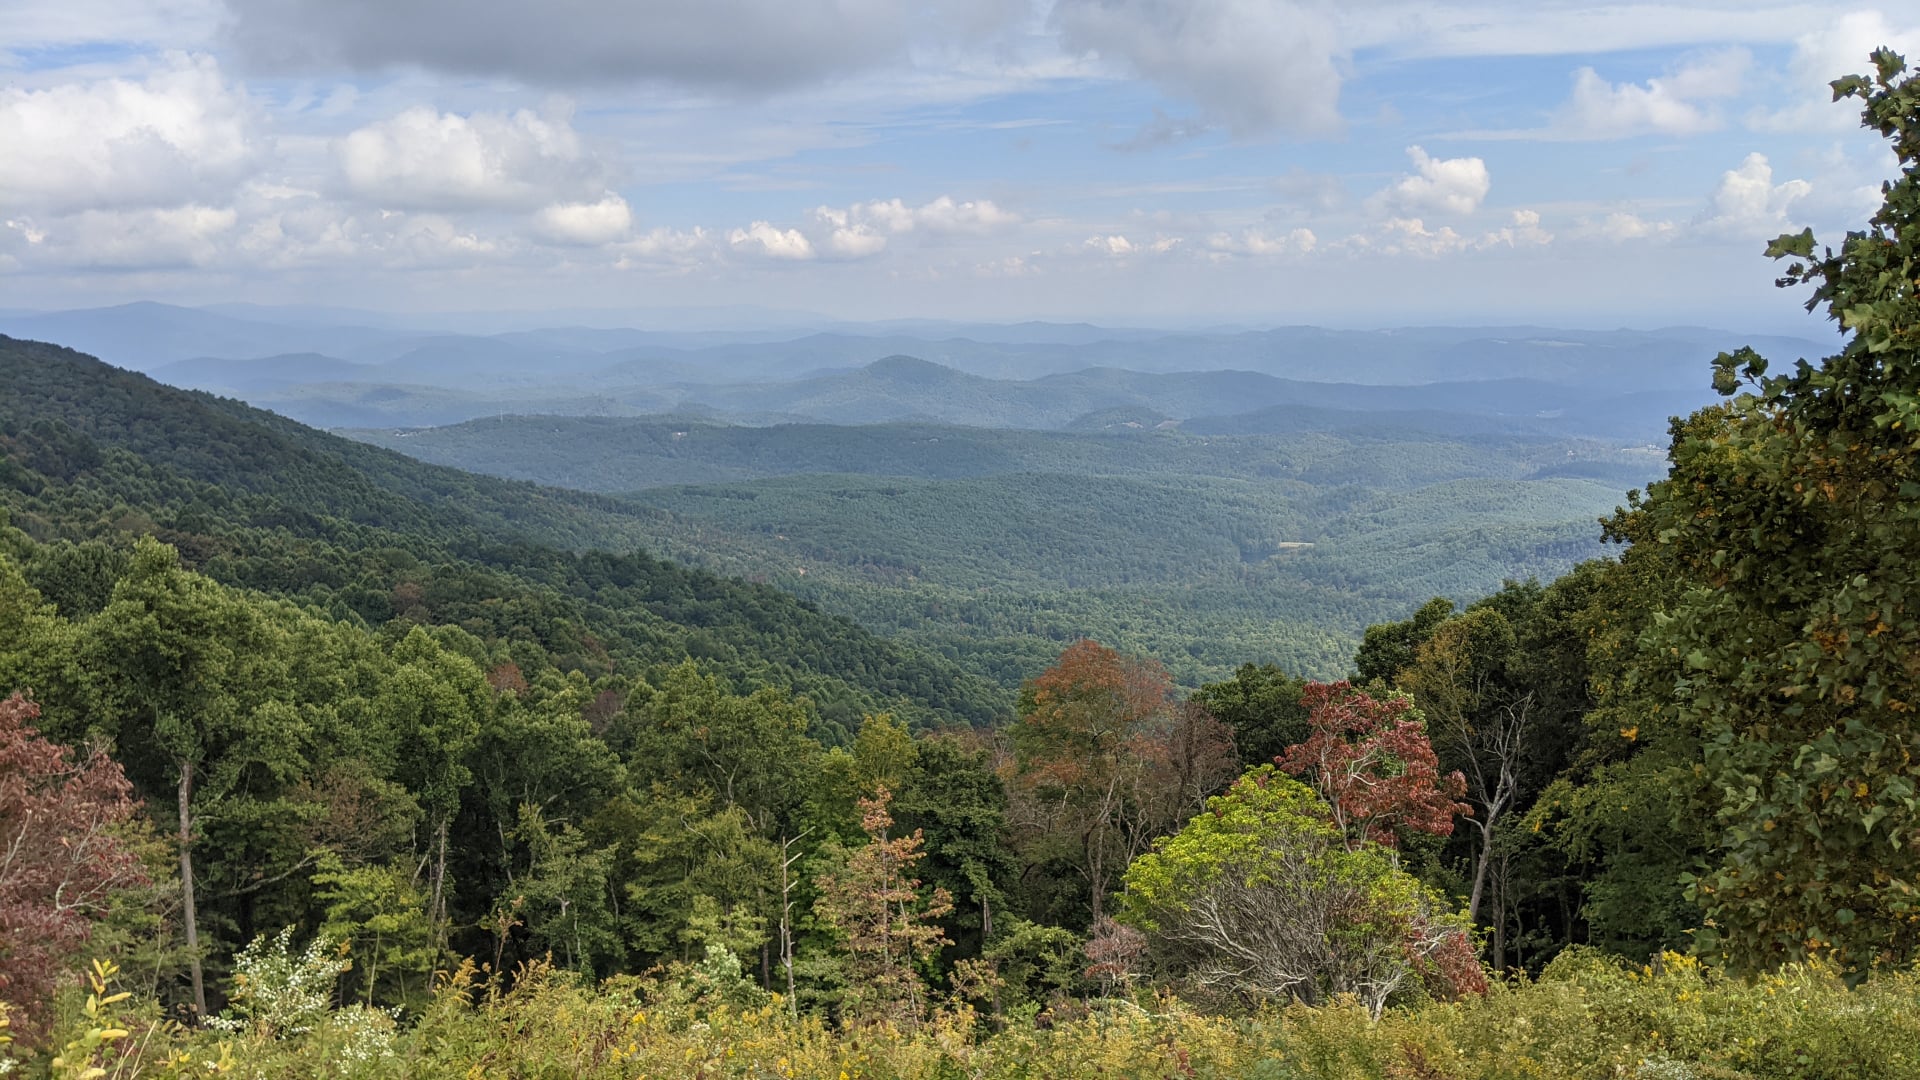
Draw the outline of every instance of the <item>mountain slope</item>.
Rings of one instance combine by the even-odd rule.
[[[646,513],[610,500],[462,473],[319,432],[232,401],[178,391],[64,348],[0,337],[0,490],[15,524],[40,538],[121,537],[149,531],[179,546],[189,562],[230,583],[290,595],[340,616],[384,622],[395,617],[459,625],[510,652],[561,667],[637,672],[693,655],[746,682],[780,682],[812,693],[831,722],[850,725],[864,711],[904,707],[920,720],[985,722],[1005,706],[999,692],[942,660],[875,637],[846,619],[826,615],[784,593],[663,562],[636,549],[653,532]]]

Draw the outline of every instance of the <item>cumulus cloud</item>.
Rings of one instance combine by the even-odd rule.
[[[1723,124],[1711,101],[1737,96],[1752,56],[1743,49],[1730,49],[1695,58],[1667,75],[1648,80],[1645,84],[1608,82],[1589,66],[1576,71],[1571,98],[1559,109],[1549,133],[1557,137],[1575,139],[1614,139],[1646,134],[1689,135],[1717,129]]]
[[[1696,224],[1704,231],[1732,235],[1755,235],[1771,230],[1784,230],[1789,222],[1789,211],[1793,203],[1809,194],[1813,186],[1804,180],[1794,179],[1775,184],[1771,165],[1766,155],[1756,152],[1749,154],[1737,168],[1726,171],[1710,198],[1708,207]]]
[[[943,195],[913,210],[910,227],[938,233],[983,233],[1018,223],[1020,219],[1017,215],[999,207],[990,200],[968,201],[957,201],[951,197]],[[897,212],[900,200],[893,200],[893,206]]]
[[[417,106],[354,131],[334,143],[335,160],[346,189],[355,196],[381,206],[404,209],[442,209],[466,207],[530,208],[604,189],[604,168],[587,150],[565,114],[521,110],[511,113],[476,112],[465,116]]]
[[[1760,110],[1748,118],[1752,127],[1773,131],[1845,131],[1858,125],[1860,108],[1857,100],[1834,103],[1826,85],[1833,79],[1846,74],[1871,72],[1870,53],[1883,44],[1910,58],[1920,51],[1920,21],[1896,27],[1878,10],[1848,12],[1795,39],[1793,55],[1787,67],[1788,81],[1802,100],[1791,106],[1774,111]]]
[[[1662,238],[1672,235],[1678,229],[1674,222],[1663,220],[1651,220],[1629,211],[1616,211],[1608,214],[1598,222],[1584,222],[1578,231],[1580,235],[1589,236],[1613,243]]]
[[[632,228],[633,216],[629,204],[620,195],[609,192],[597,201],[555,204],[541,209],[535,216],[535,227],[543,237],[558,243],[588,246],[602,245],[624,237]]]
[[[680,230],[658,227],[613,247],[619,256],[614,266],[622,270],[646,267],[673,267],[687,269],[705,260],[712,253],[714,237],[707,230],[697,227],[690,230]]]
[[[1319,244],[1316,234],[1308,228],[1296,228],[1284,233],[1273,234],[1257,229],[1249,229],[1237,234],[1223,232],[1210,236],[1207,247],[1214,252],[1230,255],[1270,256],[1303,255],[1313,252]]]
[[[1470,242],[1450,226],[1443,226],[1436,230],[1428,228],[1421,218],[1394,218],[1384,222],[1373,236],[1355,236],[1348,241],[1355,247],[1391,255],[1408,255],[1418,257],[1432,257],[1459,252],[1469,247]]]
[[[1375,195],[1375,204],[1402,217],[1410,217],[1425,212],[1465,215],[1477,209],[1490,190],[1490,174],[1483,159],[1476,157],[1437,159],[1432,157],[1418,145],[1407,149],[1416,171]]]
[[[1537,211],[1521,209],[1511,212],[1507,225],[1486,234],[1480,239],[1479,246],[1486,247],[1502,246],[1512,248],[1534,247],[1543,246],[1552,242],[1554,235],[1541,227],[1541,217]]]
[[[1504,248],[1508,249],[1544,247],[1553,241],[1553,235],[1542,227],[1540,215],[1536,211],[1521,209],[1511,212],[1505,226],[1477,234],[1463,233],[1450,226],[1429,227],[1423,219],[1415,217],[1390,218],[1369,232],[1350,236],[1334,245],[1347,250],[1405,257],[1430,258]]]
[[[1181,236],[1155,236],[1150,240],[1136,240],[1119,232],[1089,236],[1081,244],[1081,251],[1112,259],[1126,259],[1135,256],[1164,256],[1186,243]]]
[[[899,198],[856,203],[844,208],[824,206],[814,208],[806,229],[814,246],[833,257],[852,259],[870,257],[886,250],[890,237],[917,231],[935,236],[957,234],[984,234],[1019,222],[1019,217],[988,200],[960,201],[944,195],[915,208]]]
[[[59,212],[167,206],[224,198],[255,164],[257,150],[254,118],[243,89],[228,83],[211,57],[174,55],[142,79],[115,78],[73,81],[38,90],[0,88],[0,210]]]
[[[729,245],[737,252],[778,260],[801,261],[816,258],[814,246],[805,234],[796,229],[781,229],[765,221],[756,221],[746,228],[734,228],[728,235]]]
[[[228,0],[233,45],[252,63],[273,70],[376,69],[415,66],[462,75],[504,77],[545,86],[660,82],[714,90],[759,92],[796,86],[903,61],[916,42],[948,43],[990,35],[1027,12],[1021,0],[933,0],[912,4],[871,0],[547,0]]]
[[[1344,55],[1329,6],[1310,0],[1087,0],[1056,0],[1051,17],[1065,48],[1078,54],[1093,55],[1153,82],[1169,95],[1195,104],[1206,118],[1241,136],[1269,134],[1316,135],[1339,130],[1338,98],[1341,82],[1337,61]]]
[[[223,242],[236,225],[237,213],[230,208],[190,205],[164,208],[88,210],[58,218],[42,227],[12,219],[5,223],[25,243],[14,248],[25,264],[55,267],[122,270],[145,270],[208,266],[221,255]]]

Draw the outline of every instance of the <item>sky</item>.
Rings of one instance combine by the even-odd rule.
[[[1775,290],[1765,242],[1805,226],[1833,239],[1871,215],[1894,158],[1826,88],[1884,43],[1920,58],[1920,0],[1873,4],[1566,0],[517,0],[0,0],[0,310],[83,307],[128,302],[306,304],[424,312],[755,307],[848,318],[1081,319],[1128,325],[1510,323],[1647,327],[1676,323],[1803,329],[1798,297]]]

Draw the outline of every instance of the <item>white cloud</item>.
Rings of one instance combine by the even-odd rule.
[[[1429,229],[1420,218],[1395,218],[1384,222],[1375,236],[1354,238],[1356,246],[1391,255],[1406,255],[1429,258],[1464,251],[1471,243],[1451,227],[1443,226],[1437,230]]]
[[[772,259],[797,261],[814,259],[816,255],[813,245],[806,235],[796,229],[780,229],[766,221],[755,221],[746,229],[735,228],[728,235],[729,244],[736,251]]]
[[[1313,252],[1319,244],[1316,234],[1308,228],[1296,228],[1281,234],[1270,234],[1260,229],[1248,229],[1238,234],[1218,233],[1209,238],[1207,246],[1211,251],[1227,254],[1260,256],[1303,255]]]
[[[658,227],[646,233],[613,247],[619,257],[615,265],[619,269],[666,266],[686,269],[698,264],[713,253],[713,235],[699,227],[684,231]]]
[[[11,220],[6,223],[32,246],[28,249],[15,248],[28,256],[31,265],[95,269],[134,270],[209,266],[221,258],[223,243],[236,224],[238,214],[231,208],[188,205],[165,208],[87,210],[57,219],[42,228]]]
[[[1338,104],[1341,80],[1337,62],[1344,56],[1329,5],[1308,0],[1057,0],[1050,17],[1068,51],[1095,55],[1152,82],[1170,95],[1194,103],[1208,119],[1244,136],[1281,132],[1296,135],[1326,134],[1341,128]]]
[[[439,210],[467,207],[531,208],[559,201],[574,201],[604,191],[604,168],[587,150],[564,112],[539,113],[524,109],[511,113],[477,112],[464,116],[419,106],[356,130],[334,143],[334,153],[340,174],[351,194],[373,204],[391,208]]]
[[[911,211],[910,223],[898,231],[916,228],[937,233],[983,233],[1018,223],[1019,217],[988,200],[959,202],[949,196],[943,195]],[[900,209],[900,200],[893,200],[890,212],[897,215]]]
[[[559,243],[593,246],[609,243],[624,237],[632,228],[633,216],[629,204],[618,194],[608,192],[599,201],[556,204],[541,209],[535,216],[535,227],[542,236]]]
[[[1088,238],[1083,245],[1087,249],[1108,255],[1118,257],[1130,255],[1137,251],[1136,247],[1125,235],[1116,235],[1096,236]]]
[[[1796,179],[1774,184],[1771,164],[1765,155],[1756,152],[1748,154],[1739,167],[1725,172],[1710,198],[1708,208],[1695,224],[1704,231],[1731,235],[1750,236],[1772,229],[1786,229],[1791,205],[1811,192],[1812,186],[1807,181]]]
[[[1541,227],[1541,217],[1537,211],[1521,209],[1511,212],[1508,224],[1481,237],[1478,246],[1485,247],[1501,246],[1515,248],[1544,246],[1552,242],[1554,235]]]
[[[443,214],[372,209],[307,197],[294,197],[249,207],[242,215],[244,224],[227,255],[232,266],[277,268],[350,267],[359,272],[469,267],[482,262],[499,262],[516,250],[510,239],[489,237],[471,225]]]
[[[1507,225],[1475,235],[1463,233],[1449,226],[1430,228],[1423,219],[1415,217],[1392,217],[1374,228],[1372,232],[1351,235],[1332,246],[1342,249],[1401,257],[1431,258],[1496,249],[1539,248],[1553,243],[1553,234],[1542,228],[1540,215],[1534,210],[1521,209],[1510,212]]]
[[[989,201],[959,201],[946,194],[916,208],[898,198],[857,203],[844,208],[817,206],[804,227],[813,246],[833,257],[851,259],[871,257],[887,249],[890,237],[918,231],[930,235],[985,234],[1017,223],[1021,218]]]
[[[1626,211],[1616,211],[1608,214],[1598,222],[1584,222],[1579,230],[1580,235],[1593,237],[1613,243],[1669,237],[1676,231],[1677,227],[1673,222],[1664,220],[1649,220],[1637,214]]]
[[[1407,151],[1417,171],[1375,195],[1375,204],[1404,218],[1428,211],[1463,216],[1477,209],[1490,190],[1490,174],[1483,159],[1476,157],[1435,159],[1418,146],[1412,146]]]
[[[1827,83],[1846,74],[1871,73],[1870,52],[1884,45],[1911,58],[1920,52],[1920,22],[1895,27],[1880,10],[1846,12],[1797,37],[1787,71],[1787,82],[1800,102],[1778,110],[1759,110],[1749,117],[1750,126],[1768,131],[1843,131],[1857,127],[1861,106],[1857,99],[1833,102]]]
[[[222,200],[256,162],[254,118],[243,89],[227,83],[211,57],[172,55],[143,79],[114,78],[70,81],[41,90],[0,89],[0,211],[29,209],[57,213],[88,209],[176,206],[199,200]]]
[[[1723,125],[1720,117],[1708,102],[1737,95],[1751,58],[1745,49],[1727,49],[1694,59],[1666,76],[1653,78],[1643,84],[1606,82],[1591,66],[1577,70],[1571,97],[1558,111],[1549,133],[1557,137],[1576,139],[1614,139],[1646,134],[1689,135],[1714,130]]]
[[[869,225],[855,225],[833,229],[828,239],[828,250],[837,256],[845,258],[863,258],[878,254],[887,246],[888,238]]]
[[[1020,222],[1019,217],[988,200],[959,202],[946,194],[918,207],[910,207],[900,199],[856,203],[843,210],[824,206],[814,210],[815,217],[838,228],[863,227],[895,234],[921,230],[932,233],[984,233]]]

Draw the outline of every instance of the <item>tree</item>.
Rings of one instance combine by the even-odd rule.
[[[363,992],[366,1005],[373,1006],[377,998],[405,1003],[427,989],[427,978],[439,956],[436,927],[426,909],[426,902],[406,867],[395,865],[344,866],[337,857],[327,856],[311,880],[327,915],[319,930],[319,940],[345,943],[356,967],[364,970]],[[381,994],[381,975],[385,974],[395,983],[391,994]],[[418,976],[418,981],[409,987],[408,975]]]
[[[1709,865],[1690,882],[1706,921],[1703,946],[1745,967],[1763,967],[1811,955],[1828,957],[1856,975],[1877,964],[1908,962],[1920,949],[1920,727],[1920,602],[1912,588],[1920,540],[1920,280],[1920,81],[1891,50],[1873,54],[1874,74],[1835,80],[1834,98],[1862,101],[1864,125],[1890,139],[1900,170],[1868,225],[1833,247],[1817,248],[1811,230],[1775,239],[1766,254],[1788,262],[1779,284],[1812,286],[1809,310],[1824,309],[1849,336],[1840,353],[1776,376],[1751,348],[1719,355],[1713,385],[1730,399],[1677,430],[1667,476],[1626,512],[1637,543],[1665,548],[1680,594],[1648,630],[1639,664],[1656,672],[1677,662],[1673,723],[1698,732],[1701,769],[1715,808]]]
[[[1127,869],[1124,918],[1172,951],[1176,967],[1197,985],[1216,992],[1249,997],[1284,996],[1315,1002],[1343,992],[1356,995],[1377,1017],[1400,987],[1430,971],[1446,993],[1481,989],[1464,920],[1448,912],[1440,898],[1398,867],[1389,849],[1363,839],[1356,842],[1312,789],[1266,766],[1246,774],[1176,834],[1164,839]]]
[[[290,772],[304,740],[283,725],[297,719],[284,709],[268,709],[283,681],[274,670],[279,651],[273,630],[256,607],[239,600],[208,579],[182,570],[175,550],[149,539],[137,543],[128,575],[115,585],[111,602],[85,625],[81,659],[95,674],[96,691],[124,759],[158,764],[175,789],[182,903],[194,1009],[206,1016],[195,879],[196,810],[239,784],[261,763],[274,772]],[[154,775],[152,789],[166,782]]]
[[[392,651],[395,668],[383,683],[378,706],[397,737],[398,776],[419,801],[428,821],[429,843],[421,861],[428,869],[427,917],[439,943],[446,943],[449,831],[464,790],[473,780],[466,758],[478,740],[487,705],[481,673],[469,660],[441,648],[423,629],[414,626]]]
[[[76,756],[70,748],[43,740],[31,725],[39,709],[17,693],[0,702],[0,997],[22,1009],[23,1031],[38,1028],[64,962],[87,941],[94,920],[104,915],[113,892],[146,883],[136,851],[123,837],[137,811],[130,786],[119,766],[97,750]]]
[[[1398,684],[1417,701],[1430,731],[1461,765],[1473,811],[1466,818],[1479,835],[1467,912],[1477,923],[1494,853],[1495,832],[1519,796],[1535,713],[1532,693],[1503,684],[1504,665],[1518,645],[1510,621],[1495,608],[1478,608],[1441,623],[1415,650],[1414,664],[1399,675]]]
[[[616,728],[609,740],[622,751],[638,783],[659,779],[686,790],[710,791],[720,806],[740,806],[760,833],[770,837],[794,827],[822,749],[807,733],[815,718],[810,702],[770,687],[745,696],[733,694],[719,678],[704,675],[690,660],[669,670],[657,689],[629,703],[624,726]]]
[[[882,787],[873,797],[859,801],[867,843],[848,854],[842,867],[819,876],[815,914],[843,937],[849,960],[847,1002],[853,1015],[917,1027],[926,1009],[926,986],[920,970],[948,941],[936,922],[952,910],[951,895],[938,886],[923,898],[915,867],[924,856],[920,832],[898,837],[889,836],[893,822],[887,808],[892,796]]]
[[[1308,739],[1284,753],[1276,762],[1284,772],[1309,779],[1329,805],[1333,821],[1354,851],[1367,841],[1393,848],[1402,829],[1442,836],[1452,833],[1454,815],[1471,813],[1471,807],[1457,801],[1466,789],[1461,773],[1440,774],[1436,755],[1410,698],[1396,694],[1381,700],[1344,682],[1309,684],[1303,696],[1312,732]]]
[[[932,883],[947,888],[958,906],[947,930],[962,954],[976,953],[995,934],[996,912],[1004,908],[1008,890],[1019,871],[1018,860],[1007,841],[1006,790],[993,770],[989,755],[966,735],[942,735],[921,740],[891,810],[903,829],[921,832],[926,838],[928,855],[921,872]]]
[[[690,934],[692,914],[703,905],[729,924],[765,925],[780,858],[776,844],[760,836],[744,809],[734,805],[716,809],[711,794],[683,794],[657,783],[644,799],[616,800],[631,805],[630,820],[618,830],[617,841],[624,850],[621,878],[626,899],[622,914],[631,943],[642,956],[663,957],[678,951],[682,960],[693,956],[687,949],[701,934]],[[765,933],[747,936],[733,933],[722,943],[741,955],[765,941]],[[610,805],[598,818],[610,819],[616,812]]]
[[[1390,685],[1398,673],[1413,665],[1416,647],[1436,628],[1454,613],[1455,606],[1452,601],[1437,597],[1424,604],[1409,621],[1368,626],[1355,657],[1357,676],[1362,683],[1381,682]]]
[[[1310,735],[1307,710],[1300,701],[1307,681],[1290,676],[1274,665],[1242,664],[1230,680],[1202,686],[1191,698],[1231,730],[1242,766],[1249,767],[1268,763]]]
[[[1126,656],[1085,639],[1068,647],[1053,666],[1022,689],[1021,721],[1011,734],[1016,756],[1009,771],[1010,815],[1027,849],[1030,867],[1063,861],[1085,880],[1092,923],[1104,915],[1106,898],[1127,862],[1237,771],[1230,734],[1202,710],[1184,710],[1173,698],[1170,678],[1159,664]]]

